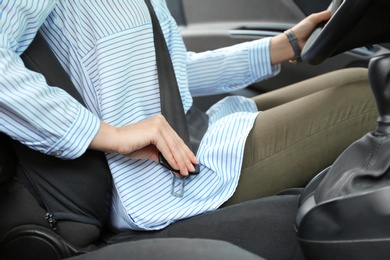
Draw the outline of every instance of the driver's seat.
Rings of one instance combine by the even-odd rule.
[[[30,149],[13,140],[1,132],[0,135],[0,260],[32,259],[49,260],[69,258],[73,259],[120,259],[129,258],[149,260],[155,258],[157,251],[159,259],[249,259],[263,259],[228,242],[205,239],[187,239],[179,238],[155,239],[127,242],[119,240],[114,244],[108,245],[101,238],[106,232],[105,223],[111,198],[111,176],[104,154],[94,151],[89,151],[77,160],[65,161],[44,155]],[[47,81],[52,85],[61,87],[80,102],[84,103],[77,91],[39,32],[33,42],[22,57],[27,67],[45,75]],[[34,171],[34,167],[39,167],[39,172],[48,173],[44,182],[35,175],[31,175],[23,179],[23,170],[18,162],[21,157],[26,166]],[[89,174],[93,175],[86,179],[93,192],[85,193],[80,185],[76,188],[72,187],[73,192],[69,191],[63,183],[83,183],[83,178]],[[47,214],[53,211],[63,216],[61,224],[57,227]],[[66,200],[70,199],[72,203],[56,203],[60,199],[62,192]],[[49,191],[50,196],[44,196],[47,201],[42,201],[42,192]],[[64,209],[57,205],[64,204],[70,208]],[[28,179],[32,176],[36,179],[32,182]],[[36,182],[43,188],[35,187]],[[34,183],[29,187],[28,182]]]

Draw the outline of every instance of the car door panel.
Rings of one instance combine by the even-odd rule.
[[[245,21],[268,22],[281,22],[294,23],[304,17],[303,12],[296,6],[292,0],[243,0],[239,1],[235,0],[182,0],[185,15],[188,26],[189,25],[200,23],[229,22],[241,22]]]

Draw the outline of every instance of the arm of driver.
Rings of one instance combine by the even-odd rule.
[[[0,132],[4,133],[35,150],[64,159],[73,159],[82,156],[99,127],[99,119],[90,112],[64,91],[58,88],[48,86],[43,76],[27,69],[24,65],[19,55],[25,50],[32,41],[36,33],[55,5],[57,1],[39,1],[5,0],[0,2]]]
[[[313,14],[307,17],[300,22],[291,29],[294,33],[298,40],[299,45],[302,50],[310,35],[319,24],[330,19],[331,17],[331,11],[324,11],[322,12]],[[289,60],[294,58],[294,53],[292,48],[285,34],[284,33],[273,37],[271,40],[270,49],[271,60],[272,66]]]
[[[181,175],[186,176],[191,172],[195,170],[193,164],[197,164],[198,162],[195,156],[182,140],[169,125],[162,115],[158,115],[146,120],[136,123],[121,127],[115,127],[102,122],[99,130],[95,137],[90,144],[89,148],[92,149],[107,152],[111,152],[123,154],[134,159],[148,159],[158,162],[158,153],[161,152],[164,157],[173,168],[180,171]]]

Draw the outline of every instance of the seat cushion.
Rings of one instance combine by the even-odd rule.
[[[104,260],[108,259],[112,260],[121,259],[133,259],[144,260],[157,259],[162,260],[167,259],[180,259],[193,260],[204,259],[243,260],[261,260],[262,258],[251,253],[241,248],[229,243],[217,240],[199,239],[169,238],[163,239],[152,239],[129,242],[111,245],[89,253],[70,258],[72,260],[87,260],[91,259],[98,260]]]

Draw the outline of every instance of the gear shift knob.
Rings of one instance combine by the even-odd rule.
[[[378,127],[377,131],[385,130],[388,134],[389,130],[383,128],[380,126],[390,126],[390,54],[386,54],[376,57],[372,58],[369,64],[369,78],[372,90],[375,97],[378,109],[379,114],[378,121]]]

